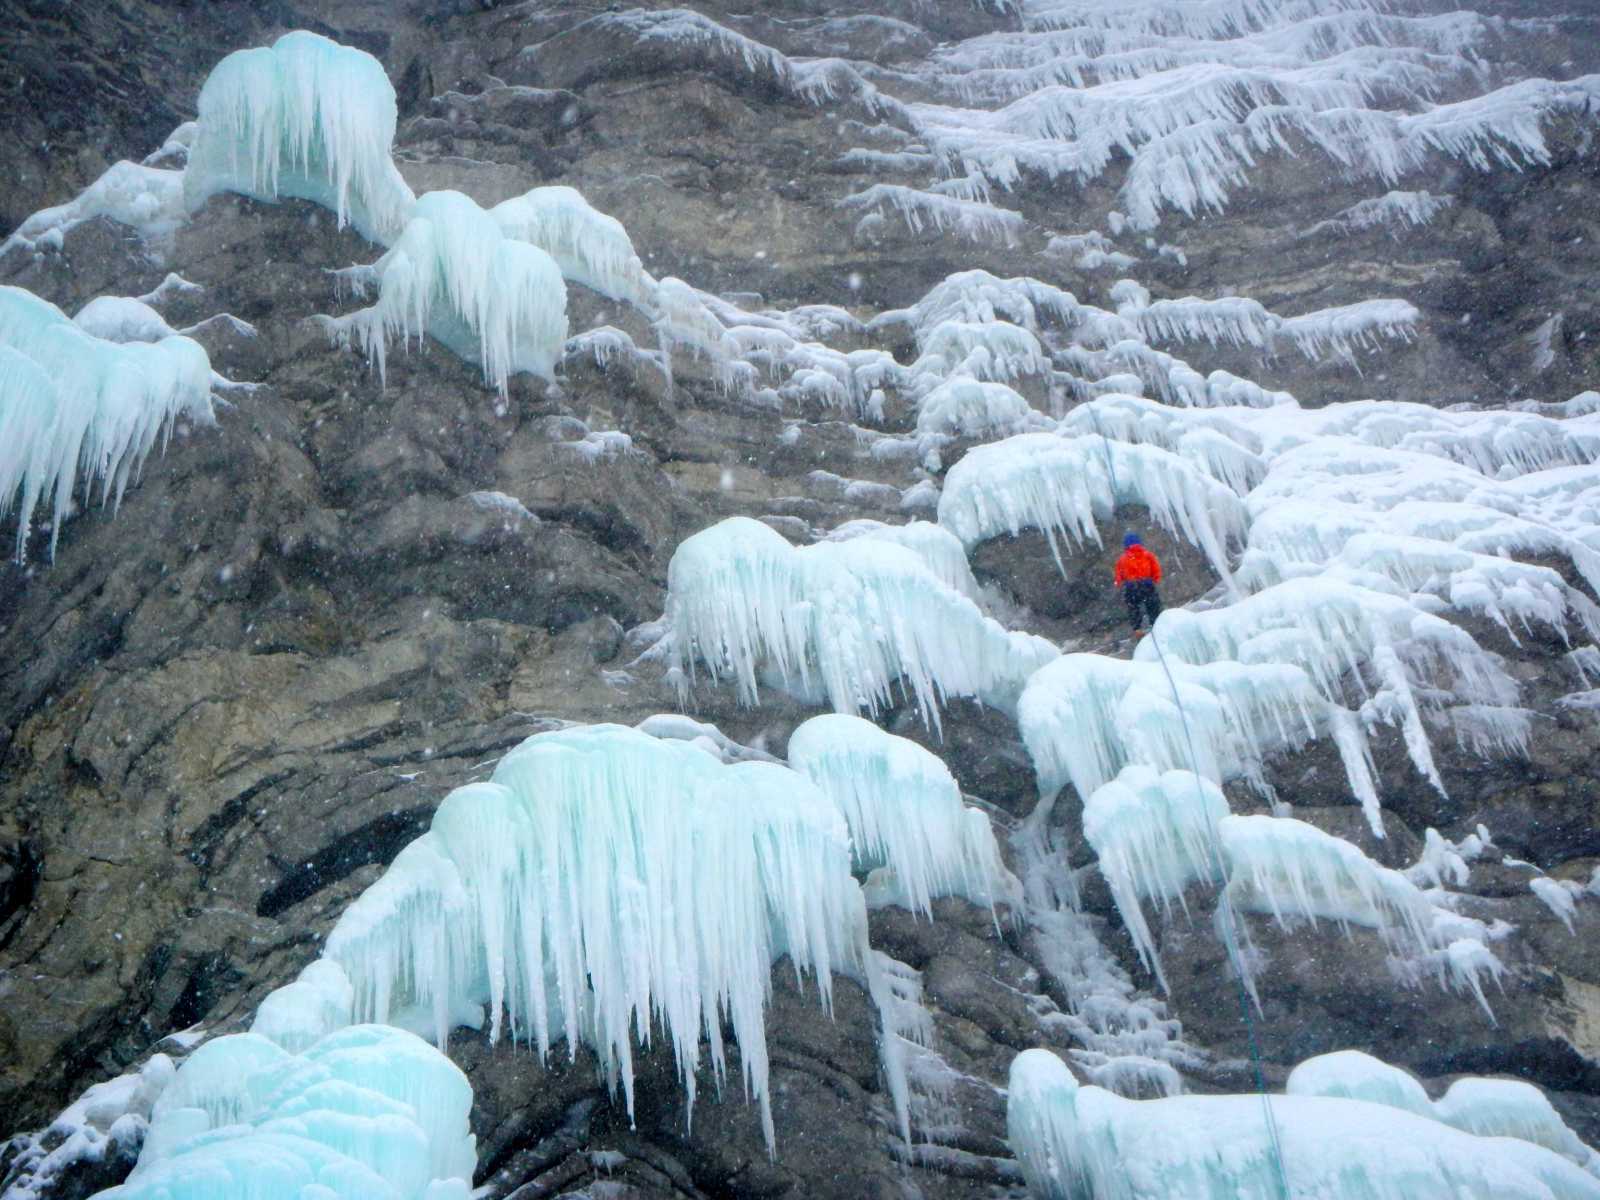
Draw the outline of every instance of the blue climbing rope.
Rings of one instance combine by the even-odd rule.
[[[1167,680],[1182,725],[1200,810],[1207,815],[1207,845],[1212,873],[1219,889],[1219,919],[1222,927],[1224,947],[1234,973],[1242,1023],[1245,1029],[1266,1128],[1276,1168],[1282,1200],[1291,1200],[1288,1172],[1279,1129],[1266,1085],[1263,1062],[1251,1009],[1252,998],[1245,982],[1247,978],[1237,916],[1227,892],[1227,880],[1219,849],[1219,836],[1205,801],[1192,730],[1173,674],[1158,640],[1153,622],[1148,636]],[[1110,445],[1101,428],[1098,413],[1090,404],[1091,421],[1101,442],[1112,493],[1112,507],[1115,512],[1118,489],[1115,467]]]

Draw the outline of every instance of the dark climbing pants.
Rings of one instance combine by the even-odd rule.
[[[1152,627],[1163,609],[1155,583],[1150,579],[1131,581],[1123,585],[1123,598],[1128,607],[1132,628],[1137,632],[1146,618]]]

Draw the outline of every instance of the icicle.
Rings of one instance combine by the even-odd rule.
[[[591,288],[612,299],[626,301],[649,311],[654,307],[655,282],[640,262],[625,228],[616,219],[593,209],[578,190],[563,186],[540,187],[496,205],[489,213],[507,236],[530,243],[552,256],[567,279]]]
[[[1165,670],[1159,664],[1129,661],[1072,653],[1045,665],[1030,678],[1018,706],[1019,729],[1039,777],[1042,813],[1068,781],[1086,799],[1132,763],[1158,770],[1194,770],[1214,783],[1239,778],[1264,791],[1263,760],[1276,750],[1300,747],[1327,730],[1339,710],[1329,704],[1306,673],[1293,665],[1219,662],[1198,668],[1170,662],[1179,709]],[[1359,792],[1371,786],[1362,762],[1345,761],[1353,789]]]
[[[1165,990],[1166,983],[1141,901],[1154,901],[1165,914],[1175,902],[1183,907],[1185,887],[1198,881],[1220,884],[1221,857],[1217,836],[1217,824],[1228,815],[1228,805],[1217,786],[1182,769],[1160,773],[1147,766],[1130,765],[1087,797],[1083,813],[1084,838],[1097,854],[1100,868],[1140,958]]]
[[[1245,509],[1233,491],[1175,455],[1154,446],[1117,444],[1095,436],[1066,438],[1044,433],[1023,434],[971,450],[947,475],[939,506],[939,521],[970,547],[986,539],[1032,527],[1045,533],[1060,564],[1059,538],[1065,536],[1071,545],[1100,542],[1098,524],[1110,520],[1119,504],[1144,504],[1162,527],[1201,549],[1221,577],[1229,579],[1229,546],[1244,541]]]

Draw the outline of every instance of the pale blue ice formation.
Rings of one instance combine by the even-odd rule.
[[[0,251],[17,244],[36,249],[61,248],[64,236],[79,224],[100,216],[127,226],[157,246],[173,235],[185,218],[183,172],[149,166],[124,160],[111,165],[97,180],[70,201],[31,214],[4,243],[0,243]]]
[[[1066,438],[1052,433],[1026,433],[972,449],[947,474],[939,504],[939,523],[954,532],[969,548],[987,539],[1032,528],[1044,532],[1059,563],[1062,538],[1071,546],[1100,543],[1100,525],[1113,519],[1119,505],[1145,504],[1158,524],[1202,550],[1220,577],[1229,578],[1230,549],[1245,539],[1246,507],[1233,489],[1198,468],[1191,462],[1156,445],[1119,442],[1093,435]]]
[[[1374,930],[1413,978],[1427,975],[1474,998],[1492,1019],[1483,982],[1497,980],[1502,968],[1484,942],[1491,932],[1479,922],[1437,908],[1406,875],[1375,863],[1352,843],[1290,818],[1231,815],[1220,789],[1186,770],[1157,771],[1134,764],[1091,794],[1084,807],[1082,826],[1138,954],[1164,988],[1167,983],[1142,904],[1149,900],[1165,915],[1175,904],[1186,907],[1185,890],[1193,883],[1225,888],[1224,898],[1231,911],[1267,914],[1282,926],[1302,922],[1331,922],[1343,930],[1356,925]],[[1233,956],[1252,995],[1255,989],[1249,956]]]
[[[903,524],[891,524],[869,519],[857,519],[843,523],[827,533],[827,540],[840,541],[861,538],[898,544],[916,553],[944,585],[980,603],[983,599],[980,587],[972,573],[965,549],[960,540],[941,526],[929,521],[913,520]]]
[[[755,704],[763,680],[846,713],[874,713],[893,703],[897,692],[913,700],[925,722],[937,728],[939,707],[947,696],[968,696],[1010,712],[1030,674],[1058,653],[1045,639],[1007,631],[964,595],[949,588],[913,550],[871,537],[795,548],[766,524],[735,516],[683,540],[669,563],[667,614],[675,670],[686,687],[702,665],[713,681],[731,676],[744,703]]]
[[[1518,1138],[1477,1136],[1405,1110],[1364,1100],[1304,1095],[1187,1096],[1131,1101],[1094,1086],[1080,1086],[1066,1065],[1048,1050],[1032,1049],[1019,1054],[1011,1066],[1007,1112],[1008,1136],[1033,1194],[1043,1200],[1279,1200],[1283,1195],[1351,1200],[1597,1200],[1600,1181],[1557,1153]]]
[[[1306,1059],[1291,1072],[1285,1086],[1288,1094],[1339,1097],[1390,1105],[1480,1136],[1517,1138],[1551,1150],[1600,1178],[1600,1156],[1572,1132],[1539,1088],[1523,1080],[1469,1076],[1456,1079],[1437,1102],[1429,1099],[1421,1084],[1408,1072],[1358,1050],[1343,1050]]]
[[[1173,608],[1163,613],[1153,628],[1150,642],[1135,649],[1136,660],[1154,665],[1162,653],[1171,661],[1196,665],[1221,662],[1294,664],[1306,672],[1330,702],[1342,702],[1346,688],[1353,686],[1370,705],[1369,722],[1386,721],[1401,729],[1410,757],[1420,773],[1443,792],[1422,716],[1427,696],[1442,696],[1495,711],[1515,704],[1519,689],[1497,662],[1464,629],[1417,608],[1407,599],[1324,575],[1283,582],[1226,607],[1203,613]],[[1502,753],[1526,750],[1526,721],[1510,720],[1493,730],[1489,748]],[[1369,808],[1368,819],[1379,829],[1377,809]]]
[[[330,336],[344,343],[357,343],[376,364],[381,378],[386,376],[387,345],[395,337],[405,342],[431,335],[464,359],[481,364],[484,380],[504,394],[511,374],[525,371],[551,381],[567,337],[566,289],[559,266],[544,250],[506,235],[495,219],[464,194],[448,190],[429,192],[416,201],[394,244],[373,265],[344,273],[359,290],[374,284],[379,294],[375,305],[338,318],[322,318]]]
[[[1304,1060],[1291,1071],[1285,1085],[1286,1094],[1341,1098],[1383,1104],[1425,1117],[1434,1116],[1433,1104],[1419,1081],[1408,1072],[1358,1050],[1343,1050],[1320,1055]]]
[[[1097,853],[1099,868],[1142,962],[1166,985],[1155,943],[1143,910],[1143,901],[1153,902],[1165,915],[1175,904],[1186,909],[1185,892],[1190,884],[1203,881],[1216,885],[1223,881],[1217,825],[1230,814],[1227,802],[1217,785],[1180,769],[1159,773],[1148,766],[1130,765],[1091,794],[1083,806],[1083,838]]]
[[[323,965],[264,1003],[257,1028],[296,1044],[348,1016],[418,1030],[443,1045],[457,1024],[487,1025],[491,1041],[506,1033],[547,1057],[555,1041],[592,1046],[612,1087],[620,1087],[633,1111],[635,1040],[655,1025],[670,1039],[691,1106],[704,1038],[719,1089],[727,1072],[726,1027],[738,1042],[746,1093],[758,1103],[769,1146],[772,1132],[764,1021],[772,964],[786,954],[797,973],[813,976],[823,1008],[830,1007],[834,971],[861,980],[886,1018],[882,1050],[896,1108],[904,1120],[905,1092],[888,986],[866,940],[866,904],[851,874],[849,833],[836,805],[800,774],[770,762],[750,761],[726,765],[691,742],[658,739],[620,726],[591,726],[535,735],[503,758],[491,781],[458,788],[443,801],[428,832],[405,848],[383,876],[348,908],[326,941],[325,963],[337,965],[351,992]]]
[[[496,205],[489,213],[507,236],[540,248],[557,262],[563,275],[614,300],[627,301],[648,311],[654,308],[656,283],[640,262],[625,228],[614,218],[593,209],[578,190],[563,185],[537,188]]]
[[[442,1053],[414,1035],[388,1026],[352,1025],[333,1032],[295,1054],[258,1033],[230,1035],[207,1042],[187,1058],[155,1103],[148,1135],[134,1170],[122,1185],[100,1194],[106,1200],[365,1200],[466,1200],[470,1193],[477,1146],[467,1124],[473,1095],[466,1077]]]
[[[395,167],[390,152],[397,121],[395,93],[381,64],[373,56],[310,32],[296,31],[279,38],[271,47],[238,51],[224,58],[211,72],[200,92],[198,126],[183,176],[184,200],[192,213],[218,192],[233,191],[264,201],[292,198],[308,199],[333,211],[341,225],[349,223],[370,240],[386,244],[401,233],[414,197]]]
[[[838,806],[848,825],[856,871],[884,871],[875,884],[916,912],[929,914],[934,897],[955,895],[985,905],[1015,898],[1020,887],[1004,868],[989,820],[981,810],[965,807],[958,785],[941,759],[912,741],[889,734],[870,722],[847,714],[827,714],[806,720],[792,733],[788,746],[789,765],[812,781]],[[875,881],[868,877],[869,902]]]
[[[23,558],[35,508],[48,499],[51,512],[50,552],[53,557],[63,522],[75,509],[75,494],[84,505],[95,499],[116,505],[154,447],[163,443],[180,417],[205,425],[212,421],[210,362],[202,346],[186,337],[174,335],[152,342],[116,343],[94,336],[49,303],[18,287],[0,286],[0,518],[18,512],[16,557]]]
[[[1132,763],[1160,770],[1192,770],[1215,783],[1240,778],[1266,794],[1263,764],[1273,752],[1298,748],[1320,736],[1331,736],[1340,753],[1352,791],[1372,813],[1379,803],[1365,734],[1350,712],[1330,702],[1304,670],[1287,662],[1220,662],[1197,667],[1170,661],[1171,677],[1161,663],[1119,660],[1088,654],[1069,654],[1043,667],[1030,678],[1018,706],[1019,729],[1037,771],[1042,802],[1031,821],[1044,821],[1057,792],[1069,781],[1084,800]]]

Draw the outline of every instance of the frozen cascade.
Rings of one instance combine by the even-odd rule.
[[[1062,437],[1049,433],[1026,433],[973,449],[948,472],[939,503],[939,522],[970,547],[989,538],[1034,527],[1045,533],[1060,565],[1059,539],[1064,536],[1072,545],[1100,542],[1099,525],[1112,519],[1119,504],[1144,504],[1162,527],[1201,549],[1222,578],[1229,578],[1229,547],[1245,540],[1245,508],[1233,490],[1176,455],[1151,444],[1130,445],[1095,436]]]
[[[62,523],[74,510],[76,492],[87,505],[97,489],[99,501],[118,505],[126,487],[159,441],[163,444],[179,418],[210,425],[212,372],[206,350],[189,338],[173,334],[154,342],[111,342],[89,333],[50,303],[19,287],[0,286],[0,518],[18,512],[16,558],[23,559],[35,508],[48,497],[51,508],[50,555],[54,555]]]
[[[1304,231],[1300,236],[1312,237],[1322,233],[1339,233],[1383,226],[1399,229],[1420,227],[1429,224],[1434,217],[1454,203],[1454,197],[1448,195],[1436,196],[1426,191],[1408,191],[1392,190],[1380,196],[1361,201],[1338,213],[1331,219],[1320,222]]]
[[[897,321],[906,321],[917,334],[919,346],[926,349],[928,335],[945,321],[976,325],[1005,321],[1038,336],[1045,327],[1075,325],[1084,307],[1072,294],[1036,278],[1022,277],[1003,279],[979,268],[952,274],[931,289],[909,309],[882,313],[871,325],[877,329]]]
[[[254,1032],[220,1037],[201,1046],[185,1061],[155,1104],[150,1131],[134,1170],[124,1184],[99,1194],[106,1200],[208,1200],[225,1197],[339,1200],[467,1200],[477,1159],[475,1141],[467,1126],[473,1093],[465,1076],[443,1054],[414,1035],[392,1027],[356,1024],[336,1031],[294,1054]]]
[[[1205,340],[1210,345],[1250,346],[1267,355],[1275,353],[1279,341],[1293,344],[1309,360],[1316,361],[1331,353],[1341,359],[1352,359],[1356,350],[1376,347],[1383,339],[1409,340],[1422,315],[1410,302],[1394,299],[1373,299],[1287,318],[1268,311],[1258,302],[1242,296],[1208,300],[1195,297],[1153,300],[1141,287],[1117,306],[1118,316],[1136,326],[1149,342]]]
[[[904,1132],[905,1088],[896,1013],[879,961],[867,947],[864,900],[850,873],[849,831],[834,804],[798,773],[766,761],[723,762],[689,741],[663,740],[621,726],[589,726],[534,735],[502,759],[491,781],[457,788],[441,805],[428,832],[406,847],[383,876],[348,908],[328,938],[323,956],[350,981],[350,1017],[427,1032],[442,1046],[455,1024],[488,1024],[491,1040],[505,1032],[547,1057],[555,1040],[594,1048],[613,1090],[620,1085],[632,1114],[634,1037],[647,1043],[654,1025],[670,1038],[690,1106],[704,1037],[719,1087],[726,1075],[725,1021],[740,1047],[746,1093],[757,1101],[769,1146],[773,1143],[763,1017],[773,963],[787,954],[797,973],[813,975],[823,1008],[829,1008],[834,970],[862,981],[884,1015],[883,1059]],[[345,997],[327,969],[315,963],[261,1021],[263,1032],[300,1038],[343,1017]]]
[[[1413,975],[1430,972],[1443,983],[1472,995],[1489,1012],[1480,974],[1496,979],[1501,966],[1483,943],[1487,928],[1440,910],[1403,874],[1375,864],[1352,844],[1292,818],[1229,815],[1227,803],[1217,786],[1182,769],[1161,773],[1135,763],[1091,794],[1084,805],[1083,828],[1137,951],[1164,989],[1166,982],[1142,905],[1149,900],[1165,915],[1176,904],[1186,908],[1185,889],[1193,883],[1224,887],[1232,911],[1265,913],[1280,923],[1330,921],[1343,928],[1358,925],[1374,929]],[[1235,956],[1249,991],[1256,993],[1247,956]],[[1450,955],[1450,946],[1459,939],[1476,942],[1475,953]]]
[[[387,343],[396,336],[406,342],[431,335],[464,359],[481,364],[484,380],[505,395],[511,373],[528,372],[550,381],[567,337],[566,291],[559,266],[545,251],[504,235],[499,224],[467,197],[454,191],[434,191],[416,201],[405,227],[388,251],[373,264],[344,273],[359,291],[374,283],[378,291],[377,304],[342,317],[322,319],[330,337],[344,344],[357,343],[386,379]]]
[[[1154,665],[1163,651],[1170,661],[1194,664],[1238,662],[1242,664],[1291,663],[1305,670],[1331,704],[1340,701],[1348,680],[1374,708],[1368,720],[1383,720],[1400,726],[1413,764],[1436,787],[1443,790],[1422,719],[1423,698],[1435,694],[1446,679],[1454,684],[1456,698],[1471,705],[1506,706],[1516,703],[1517,686],[1464,629],[1418,609],[1405,599],[1323,576],[1283,582],[1226,607],[1203,613],[1176,609],[1164,612],[1153,628],[1149,643],[1136,648],[1135,660]],[[1516,727],[1502,730],[1496,750],[1516,752],[1524,748]],[[1382,828],[1375,808],[1366,814],[1375,831]]]
[[[828,540],[841,541],[861,537],[898,544],[916,553],[945,586],[983,605],[984,601],[980,587],[971,570],[965,549],[958,538],[942,527],[930,521],[914,520],[898,525],[867,519],[856,519],[837,526],[826,535]]]
[[[1152,444],[1188,460],[1241,495],[1246,495],[1264,479],[1268,469],[1260,437],[1230,414],[1206,412],[1188,413],[1143,397],[1111,393],[1079,405],[1058,422],[1057,432],[1067,437],[1098,435],[1131,444]]]
[[[997,435],[1004,437],[1049,423],[1043,416],[1035,412],[1023,397],[1006,384],[958,377],[945,381],[918,400],[916,429],[919,435],[939,437],[963,437],[983,439]]]
[[[1056,352],[1056,363],[1083,376],[1102,377],[1112,372],[1124,372],[1138,376],[1145,388],[1169,404],[1195,408],[1234,407],[1266,407],[1297,404],[1291,393],[1267,389],[1220,369],[1204,376],[1184,361],[1146,344],[1141,338],[1121,336],[1096,349],[1081,345],[1070,346]]]
[[[1276,750],[1297,748],[1320,736],[1331,735],[1344,763],[1351,789],[1369,812],[1378,806],[1371,757],[1364,734],[1349,712],[1329,702],[1306,671],[1290,664],[1218,662],[1196,667],[1171,661],[1172,682],[1160,663],[1113,659],[1090,654],[1066,654],[1040,668],[1029,680],[1017,707],[1019,728],[1038,775],[1041,800],[1029,823],[1045,823],[1059,790],[1070,782],[1085,801],[1132,763],[1160,770],[1189,769],[1216,783],[1238,778],[1265,792],[1264,760]]]
[[[1076,874],[1066,864],[1066,854],[1052,830],[1040,824],[1026,822],[1011,839],[1021,876],[1026,917],[1040,965],[1066,999],[1067,1012],[1056,1012],[1051,1004],[1034,1004],[1042,1020],[1067,1032],[1082,1048],[1071,1051],[1072,1061],[1094,1081],[1122,1094],[1176,1095],[1184,1090],[1177,1068],[1197,1065],[1201,1057],[1183,1041],[1181,1023],[1169,1015],[1162,1000],[1138,990],[1117,958],[1105,946],[1096,930],[1100,920],[1081,910]]]
[[[1504,968],[1485,944],[1486,926],[1437,909],[1405,875],[1373,863],[1353,844],[1295,819],[1264,816],[1228,816],[1218,823],[1218,839],[1228,879],[1227,892],[1237,910],[1268,914],[1280,925],[1320,920],[1375,929],[1410,973],[1430,972],[1444,985],[1472,996],[1492,1022],[1494,1017],[1483,987],[1485,977],[1496,983]]]
[[[643,267],[621,222],[592,208],[578,190],[564,186],[548,186],[534,189],[497,205],[488,212],[507,236],[536,246],[554,259],[567,279],[582,284],[614,300],[626,301],[650,312],[654,307],[655,281]]]
[[[1405,1111],[1360,1100],[1300,1095],[1187,1096],[1130,1101],[1096,1086],[1081,1086],[1066,1065],[1049,1050],[1031,1049],[1014,1058],[1009,1077],[1008,1133],[1033,1195],[1049,1200],[1267,1200],[1282,1196],[1285,1176],[1291,1196],[1339,1197],[1350,1200],[1588,1200],[1600,1197],[1600,1181],[1557,1154],[1519,1139],[1480,1137]],[[1270,1136],[1263,1109],[1269,1104],[1277,1136]]]
[[[1203,39],[1239,37],[1266,27],[1309,21],[1328,15],[1369,11],[1368,0],[1287,0],[1275,3],[1270,0],[1212,0],[1204,4],[1180,5],[1153,0],[1032,0],[1025,15],[1025,27],[1030,30],[1060,29],[1114,32],[1125,35],[1147,35]]]
[[[395,93],[381,64],[372,56],[310,32],[296,31],[279,38],[271,47],[238,51],[225,57],[208,75],[198,101],[199,120],[183,176],[184,201],[192,213],[218,192],[235,191],[266,202],[292,196],[321,204],[370,240],[386,245],[401,233],[415,198],[389,156],[397,121]]]
[[[1149,899],[1166,915],[1174,903],[1186,908],[1183,892],[1193,882],[1221,883],[1217,824],[1229,815],[1228,803],[1216,785],[1182,769],[1160,773],[1147,766],[1133,764],[1091,793],[1083,805],[1083,837],[1095,852],[1114,901],[1142,962],[1165,988],[1166,982],[1141,902]]]
[[[681,686],[689,686],[701,662],[714,682],[731,675],[743,703],[757,704],[759,683],[764,679],[844,713],[872,713],[891,703],[898,687],[913,699],[925,722],[937,729],[939,705],[945,696],[970,696],[1009,712],[1029,675],[1058,653],[1044,638],[1008,632],[967,597],[946,586],[914,551],[876,539],[853,539],[796,548],[764,523],[735,516],[683,540],[669,564],[666,621],[672,632],[671,653]]]
[[[1285,1088],[1289,1094],[1350,1098],[1384,1104],[1443,1122],[1465,1132],[1484,1137],[1518,1138],[1556,1152],[1600,1178],[1600,1155],[1582,1142],[1568,1127],[1539,1088],[1522,1080],[1468,1076],[1456,1079],[1438,1101],[1432,1101],[1412,1074],[1359,1051],[1343,1050],[1306,1059],[1291,1072]]]
[[[838,806],[849,828],[856,871],[888,868],[911,910],[929,916],[934,897],[960,895],[980,905],[1014,900],[1019,885],[1004,868],[987,816],[963,804],[960,789],[941,759],[912,741],[889,734],[870,722],[851,715],[827,714],[809,719],[793,731],[788,746],[789,766],[809,779]]]
[[[965,199],[895,184],[876,183],[837,202],[840,208],[867,213],[863,220],[880,218],[885,209],[894,210],[914,234],[929,229],[941,234],[952,233],[974,243],[993,243],[1008,247],[1017,246],[1027,224],[1020,213],[985,202]]]
[[[1049,361],[1036,337],[1026,329],[1003,321],[980,323],[943,321],[921,338],[922,353],[911,369],[913,373],[939,378],[962,374],[981,380],[1008,382],[1029,376],[1046,375],[1049,371]]]

